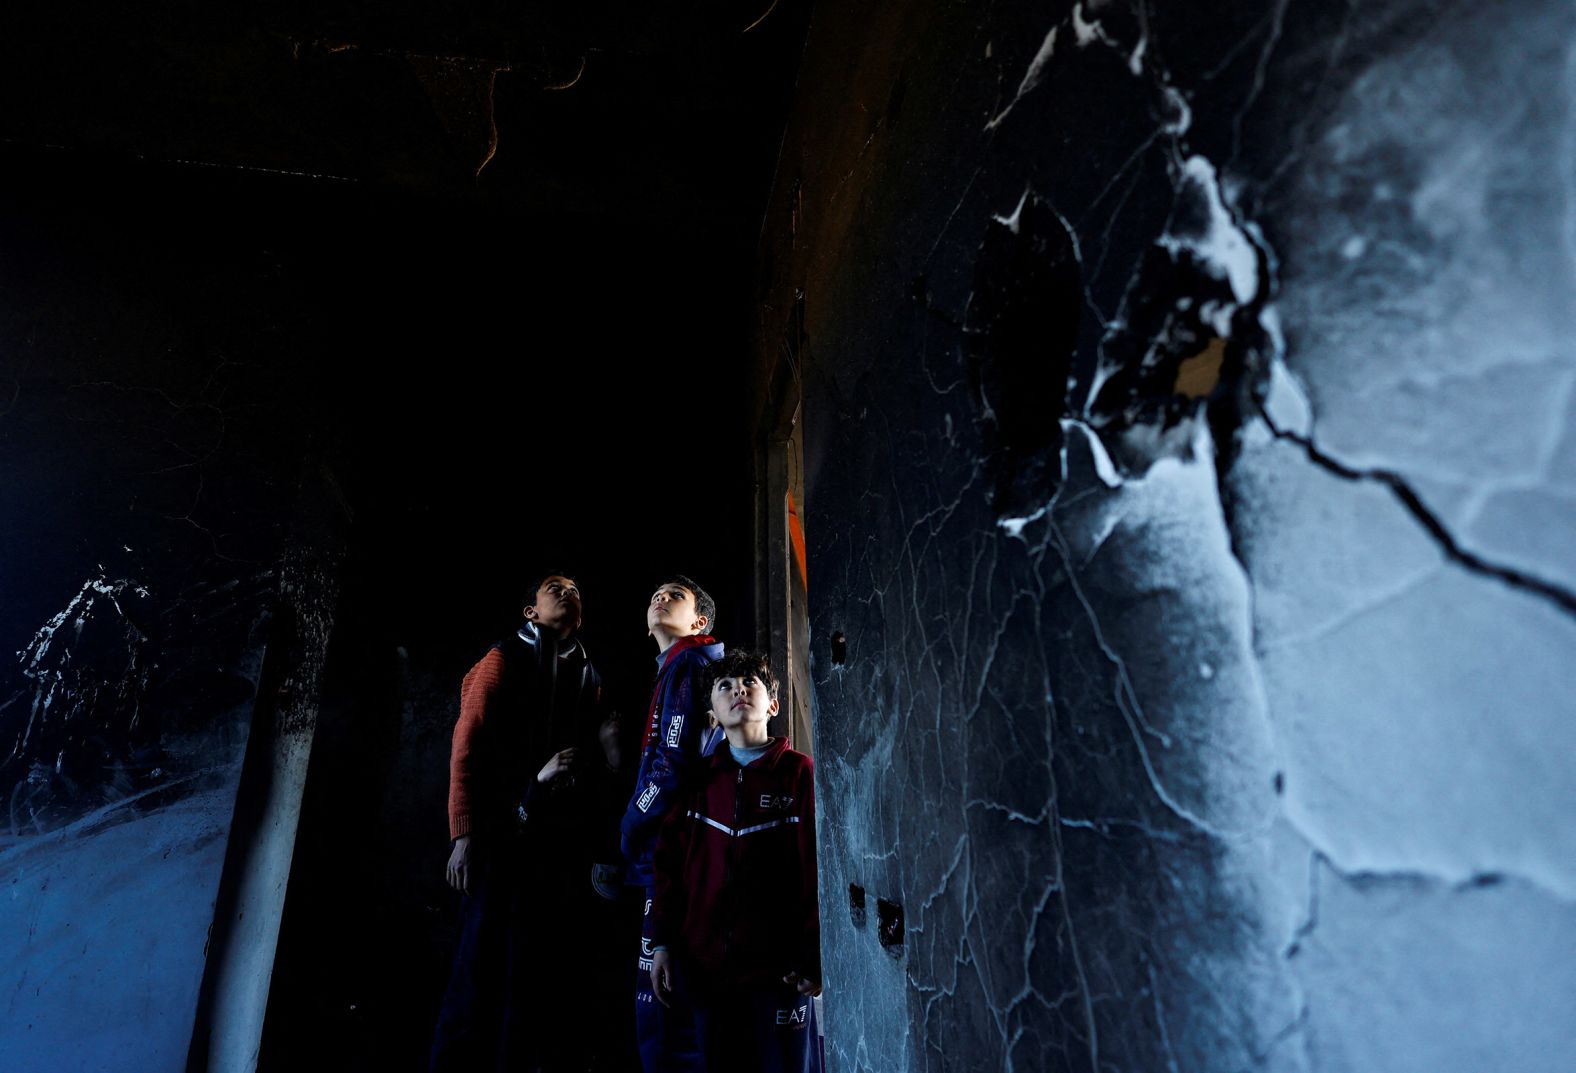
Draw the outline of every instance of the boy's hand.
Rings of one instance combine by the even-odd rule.
[[[553,756],[541,770],[537,777],[537,782],[545,784],[553,779],[568,773],[575,757],[575,748],[571,747],[562,750]]]
[[[810,979],[795,972],[791,972],[783,977],[783,982],[795,987],[796,991],[802,995],[817,996],[821,994],[823,989],[821,983]]]
[[[455,840],[446,871],[446,878],[449,885],[462,894],[469,895],[470,861],[470,835],[465,835]]]
[[[673,990],[671,959],[671,952],[664,949],[655,951],[652,958],[651,978],[653,991],[658,1000],[665,1006],[671,1006],[671,998]]]
[[[621,753],[620,736],[621,726],[619,713],[615,711],[610,713],[600,726],[598,736],[608,767],[616,771],[621,767]]]

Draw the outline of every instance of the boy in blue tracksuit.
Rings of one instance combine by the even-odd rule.
[[[716,617],[715,602],[698,584],[678,574],[657,587],[647,608],[647,628],[659,648],[657,677],[643,735],[641,756],[633,795],[621,824],[621,846],[626,865],[626,883],[639,887],[644,900],[644,916],[636,985],[636,1032],[644,1073],[701,1073],[703,1067],[692,1014],[683,1003],[660,1005],[651,990],[651,910],[653,890],[652,858],[661,821],[679,794],[679,783],[715,746],[722,732],[708,728],[710,702],[702,682],[703,668],[723,655],[723,646],[710,636]]]

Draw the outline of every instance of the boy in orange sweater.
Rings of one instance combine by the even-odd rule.
[[[600,678],[579,639],[582,600],[576,582],[564,574],[550,574],[531,591],[520,631],[495,645],[464,677],[450,760],[449,826],[453,845],[446,872],[447,882],[462,894],[460,939],[430,1058],[432,1071],[510,1069],[583,1069],[607,1034],[580,996],[604,970],[584,956],[584,937],[598,926],[598,900],[591,883],[593,857],[597,857],[601,799],[620,791],[612,773],[619,765],[616,722],[599,718]],[[552,975],[539,971],[542,963],[554,965]]]

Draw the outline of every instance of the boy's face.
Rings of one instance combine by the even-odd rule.
[[[710,711],[724,729],[741,726],[747,723],[765,723],[779,710],[779,703],[770,693],[766,685],[756,676],[747,672],[736,676],[719,677],[712,686]]]
[[[655,591],[648,605],[646,620],[649,632],[662,631],[672,636],[686,636],[702,632],[707,624],[705,617],[697,615],[694,594],[685,587],[675,584],[665,584]]]
[[[581,597],[576,583],[567,577],[554,575],[544,580],[538,590],[534,602],[525,608],[525,618],[555,631],[566,637],[580,627],[582,619]]]

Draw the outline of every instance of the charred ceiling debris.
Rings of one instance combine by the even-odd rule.
[[[787,93],[780,65],[804,17],[802,3],[698,4],[673,13],[616,0],[584,4],[457,5],[396,10],[346,0],[310,7],[288,4],[247,12],[171,11],[163,18],[90,0],[72,0],[49,8],[8,11],[0,38],[0,91],[27,104],[0,117],[0,141],[17,150],[123,155],[136,160],[358,181],[445,192],[468,191],[483,173],[500,171],[500,141],[505,144],[509,174],[489,181],[531,194],[578,192],[583,206],[617,199],[616,178],[645,161],[670,184],[696,154],[676,118],[710,129],[748,118],[757,92]],[[573,88],[573,102],[547,100]]]
[[[335,40],[290,41],[291,58],[299,63],[329,63],[348,55],[371,58],[373,62],[392,62],[405,66],[422,89],[454,153],[477,177],[497,153],[496,88],[499,75],[513,74],[543,92],[571,89],[585,73],[588,53],[565,47],[555,49],[540,45],[518,58],[503,59],[468,55],[437,55]]]

